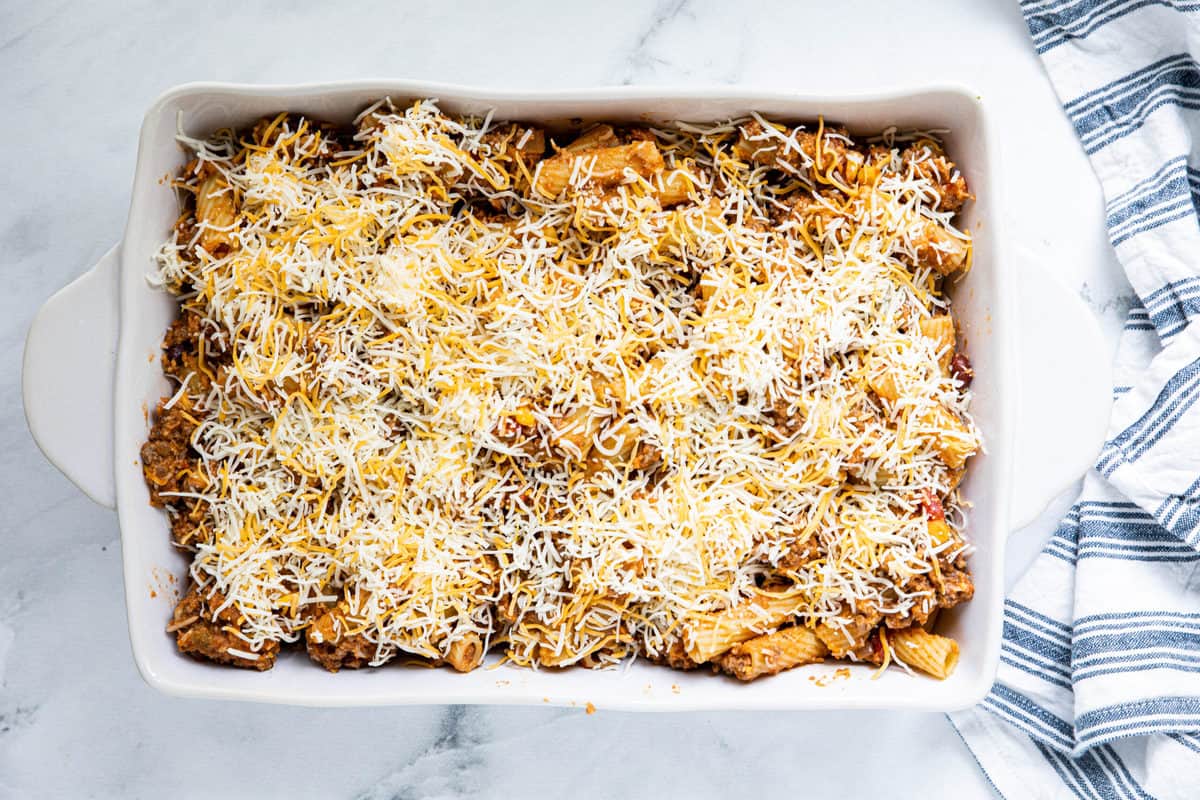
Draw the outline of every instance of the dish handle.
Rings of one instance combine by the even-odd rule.
[[[1016,429],[1011,523],[1014,530],[1032,523],[1054,498],[1092,466],[1105,439],[1112,403],[1112,378],[1111,355],[1096,317],[1078,294],[1065,285],[1041,260],[1023,248],[1019,248],[1020,277],[1017,313],[1021,387]]]
[[[27,334],[22,365],[22,392],[26,420],[34,439],[48,460],[94,501],[110,508],[115,507],[113,447],[113,397],[118,311],[116,274],[120,256],[120,245],[109,250],[94,267],[52,296],[38,311]]]

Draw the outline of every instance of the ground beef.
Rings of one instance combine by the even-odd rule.
[[[817,635],[829,649],[834,658],[843,658],[846,654],[859,649],[868,642],[869,636],[882,619],[882,615],[874,608],[860,608],[846,614],[843,618],[844,624],[840,626],[833,626],[827,623],[822,623],[816,626],[815,631]]]
[[[789,403],[784,398],[777,398],[769,409],[765,411],[764,416],[773,430],[770,439],[781,442],[791,438],[803,427],[805,420],[804,416],[799,412],[793,413],[789,412]]]
[[[936,594],[933,582],[928,574],[919,574],[913,576],[906,581],[903,588],[906,593],[921,595],[914,599],[910,608],[902,613],[891,614],[886,617],[885,624],[889,629],[901,629],[909,627],[914,624],[924,625],[929,617],[938,606],[936,602]]]
[[[816,533],[809,535],[805,540],[793,543],[788,551],[778,563],[777,567],[780,572],[793,572],[803,568],[810,562],[821,556],[821,550]]]
[[[714,661],[723,673],[741,680],[752,680],[760,675],[755,670],[753,654],[743,651],[738,645]]]
[[[666,665],[674,669],[685,671],[696,669],[701,665],[688,655],[684,642],[680,639],[675,639],[662,654],[648,659],[654,663]]]
[[[344,633],[351,627],[346,618],[350,606],[342,600],[335,605],[318,612],[306,632],[306,649],[311,659],[330,672],[336,672],[343,668],[356,669],[368,666],[376,656],[377,646],[361,633],[353,634]]]
[[[252,654],[251,645],[228,629],[239,627],[239,615],[232,606],[214,614],[213,610],[222,606],[226,599],[218,592],[206,592],[194,585],[175,608],[171,622],[167,630],[175,634],[178,649],[188,655],[222,664],[262,671],[272,668],[279,650],[279,643],[267,640],[253,659],[231,654],[229,649]]]
[[[951,608],[972,598],[974,591],[973,580],[966,566],[965,558],[961,555],[952,562],[939,561],[940,578],[930,573],[915,575],[904,583],[904,592],[923,595],[915,599],[912,606],[904,613],[886,615],[885,624],[888,629],[902,629],[915,625],[924,626],[934,611],[940,608]]]
[[[199,487],[199,479],[195,472],[196,454],[190,449],[190,441],[196,425],[180,404],[167,409],[160,401],[148,439],[141,447],[141,457],[144,476],[150,492],[152,506],[162,507],[175,501],[170,497],[163,497],[163,493],[193,491]]]
[[[799,132],[796,137],[802,151],[812,159],[814,176],[818,182],[827,183],[853,184],[860,168],[865,161],[864,154],[845,138],[846,130],[839,128],[826,128],[820,138],[813,132]]]
[[[961,603],[969,601],[973,597],[974,587],[972,578],[967,568],[964,557],[960,555],[951,563],[941,562],[940,567],[942,580],[938,592],[938,606],[942,608],[951,608]]]
[[[844,220],[847,215],[837,210],[845,201],[845,196],[837,190],[829,190],[818,195],[801,194],[791,201],[789,210],[783,220],[792,222],[820,237],[824,236],[838,220]],[[843,225],[837,238],[843,242],[849,235],[852,229],[847,225]]]
[[[182,548],[194,549],[197,544],[207,539],[202,519],[196,511],[176,513],[171,519],[171,537],[174,544]]]
[[[210,374],[231,361],[226,337],[211,327],[206,325],[198,314],[182,309],[179,315],[167,330],[162,343],[162,367],[164,374],[181,382],[191,374],[189,385],[192,389],[205,390],[211,385]],[[203,350],[205,369],[201,369],[201,348]]]
[[[168,328],[162,343],[162,369],[165,374],[180,380],[190,372],[198,372],[195,360],[197,354],[201,323],[199,316],[184,312],[177,317]]]
[[[933,183],[940,197],[939,209],[958,212],[967,200],[972,198],[965,180],[954,164],[942,154],[936,152],[925,146],[912,146],[904,150],[901,155],[902,164],[907,168],[911,168],[915,176],[928,180]]]

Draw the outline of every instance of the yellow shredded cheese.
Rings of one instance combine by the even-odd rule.
[[[180,136],[202,167],[220,173],[241,208],[228,253],[196,249],[206,226],[185,227],[160,251],[155,280],[178,296],[231,355],[206,354],[207,380],[187,379],[179,389],[200,423],[193,440],[209,489],[188,496],[205,504],[206,529],[195,545],[193,577],[216,586],[244,618],[247,647],[302,637],[315,609],[344,598],[350,630],[375,644],[378,664],[401,652],[443,659],[455,642],[476,634],[517,664],[604,666],[636,653],[661,658],[696,615],[724,611],[745,601],[795,545],[816,536],[823,555],[787,575],[800,622],[834,624],[858,603],[896,614],[930,598],[904,588],[965,545],[961,535],[931,537],[919,505],[922,490],[944,497],[956,530],[962,522],[954,472],[938,455],[947,436],[963,454],[979,449],[979,434],[966,411],[970,394],[940,369],[938,343],[920,334],[919,321],[948,310],[935,272],[915,262],[919,238],[930,221],[963,243],[929,181],[905,169],[893,147],[865,181],[824,173],[824,194],[804,174],[780,174],[732,154],[738,123],[666,126],[652,134],[668,171],[678,171],[689,201],[663,208],[663,180],[627,169],[621,185],[601,187],[592,180],[596,157],[576,157],[565,191],[553,198],[529,191],[537,166],[509,155],[532,138],[525,128],[495,144],[492,120],[450,117],[428,99],[400,108],[385,100],[360,115],[352,142],[295,117],[280,114],[254,134],[221,131],[204,141]],[[820,206],[820,225],[791,212],[797,194]],[[787,129],[766,125],[771,140],[786,148]],[[893,398],[874,390],[885,376]]]

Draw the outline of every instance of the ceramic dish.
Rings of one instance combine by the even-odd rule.
[[[170,90],[150,107],[142,128],[130,212],[123,239],[97,265],[48,301],[34,320],[26,345],[23,380],[26,414],[34,437],[49,459],[94,500],[118,510],[122,533],[126,598],[134,659],[146,681],[176,695],[315,705],[371,705],[417,703],[574,704],[632,710],[877,708],[947,710],[970,706],[986,693],[998,664],[1002,623],[1004,544],[1010,531],[1026,523],[1089,465],[1102,439],[1109,408],[1110,372],[1097,324],[1079,298],[1065,289],[1003,234],[1003,187],[996,140],[983,103],[972,90],[942,86],[851,97],[770,93],[741,89],[682,90],[631,88],[520,94],[435,84],[383,80],[281,87],[193,84]],[[889,127],[947,129],[945,144],[978,198],[964,210],[964,224],[975,236],[974,268],[951,291],[965,345],[976,367],[972,412],[985,437],[986,453],[973,458],[963,492],[972,505],[967,531],[976,548],[971,564],[976,584],[975,599],[941,616],[938,629],[962,644],[958,671],[942,683],[892,669],[875,678],[869,666],[811,665],[746,685],[700,672],[680,673],[639,661],[616,670],[529,670],[503,666],[459,675],[444,670],[392,667],[330,674],[315,668],[302,653],[287,655],[268,673],[231,670],[182,657],[164,629],[177,593],[186,581],[187,558],[170,546],[166,514],[150,507],[137,455],[149,427],[146,412],[169,389],[156,358],[163,333],[175,314],[174,300],[146,283],[155,252],[177,216],[177,201],[166,180],[186,158],[174,139],[180,120],[192,136],[285,110],[341,122],[382,96],[438,98],[444,111],[562,124],[579,119],[622,121],[719,120],[755,111],[778,120],[812,120],[819,114],[866,134]]]

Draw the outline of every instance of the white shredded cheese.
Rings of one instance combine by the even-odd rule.
[[[792,574],[801,620],[837,624],[847,608],[864,602],[898,614],[929,598],[903,589],[910,577],[930,573],[937,555],[919,505],[922,490],[953,499],[956,474],[938,456],[937,441],[949,435],[938,408],[961,418],[964,450],[977,450],[980,438],[966,413],[970,395],[938,368],[939,344],[921,335],[917,323],[948,307],[929,268],[910,266],[923,226],[932,220],[963,242],[931,183],[903,169],[895,152],[877,180],[849,197],[817,199],[833,218],[821,231],[803,230],[767,168],[739,162],[729,154],[737,123],[680,125],[653,131],[668,168],[687,171],[695,201],[664,209],[655,198],[664,184],[627,171],[623,185],[602,194],[588,188],[596,157],[575,159],[565,195],[550,200],[516,188],[523,176],[488,148],[492,121],[449,118],[430,100],[399,108],[384,100],[361,114],[353,147],[294,117],[274,120],[270,144],[249,145],[231,132],[181,142],[224,177],[241,206],[232,251],[219,257],[195,249],[196,236],[177,236],[162,248],[155,278],[228,339],[232,361],[209,361],[210,381],[187,376],[170,404],[185,400],[201,423],[193,441],[208,488],[176,499],[203,503],[211,535],[196,544],[193,577],[217,587],[243,618],[250,645],[298,639],[320,606],[344,597],[350,631],[376,644],[376,664],[401,651],[436,658],[469,633],[502,646],[510,659],[525,665],[612,664],[635,653],[661,657],[695,616],[741,603],[798,541],[816,535],[824,555]],[[870,388],[885,370],[899,395],[885,403]],[[795,139],[761,119],[780,148],[797,148]],[[534,134],[518,128],[510,144],[523,148]],[[946,513],[961,526],[960,506],[948,499]]]

